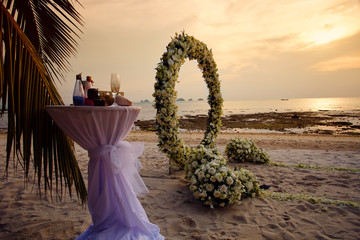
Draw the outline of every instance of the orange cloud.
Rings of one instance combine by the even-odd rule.
[[[328,61],[320,62],[312,66],[311,68],[316,69],[316,70],[325,72],[343,70],[360,68],[360,56],[358,57],[342,57],[329,60]]]

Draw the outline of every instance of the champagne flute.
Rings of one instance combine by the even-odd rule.
[[[113,95],[114,102],[113,102],[112,106],[119,106],[116,103],[116,95],[119,93],[120,89],[120,74],[118,73],[112,73],[111,75],[111,79],[110,83],[111,87],[111,91]]]

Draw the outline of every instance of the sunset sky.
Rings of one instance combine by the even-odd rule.
[[[123,0],[80,0],[83,6],[75,5],[86,23],[79,45],[77,56],[71,59],[72,71],[67,74],[66,82],[58,86],[66,105],[72,102],[72,91],[76,74],[82,72],[84,78],[88,75],[92,76],[95,82],[95,86],[101,90],[110,90],[110,76],[113,71],[121,74],[121,91],[134,102],[146,99],[152,100],[153,86],[155,82],[155,68],[172,37],[183,30],[206,44],[213,52],[219,71],[223,96],[224,100],[293,98],[310,97],[360,97],[360,0],[309,0],[303,1],[253,0]],[[179,97],[196,99],[208,97],[207,88],[195,61],[188,61],[181,67],[179,81],[176,86]]]

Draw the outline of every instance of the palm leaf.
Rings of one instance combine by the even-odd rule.
[[[62,78],[65,76],[62,73],[69,70],[69,63],[67,60],[70,56],[75,54],[78,45],[74,37],[79,37],[77,33],[81,31],[78,25],[82,26],[83,22],[80,15],[68,0],[7,0],[8,9],[11,8],[12,15],[16,15],[18,24],[25,34],[33,44],[39,55],[45,64],[46,68],[50,74],[58,78]]]
[[[34,46],[5,6],[1,3],[0,60],[0,94],[3,111],[7,103],[8,113],[8,125],[6,167],[7,171],[11,158],[15,163],[20,163],[24,170],[26,179],[28,177],[32,162],[37,178],[38,188],[44,187],[46,193],[49,189],[53,193],[53,186],[57,187],[55,193],[62,195],[64,186],[66,186],[71,196],[74,185],[78,196],[85,204],[87,197],[87,192],[74,152],[73,141],[59,129],[45,112],[45,106],[63,104],[60,96],[46,67],[43,63],[44,59],[39,56],[38,51]],[[19,22],[24,26],[23,20]]]

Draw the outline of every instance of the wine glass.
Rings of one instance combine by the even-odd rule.
[[[120,89],[120,74],[118,73],[112,73],[111,75],[111,79],[110,83],[111,87],[111,91],[113,95],[114,102],[113,102],[112,106],[119,106],[116,103],[116,95],[119,93]]]

